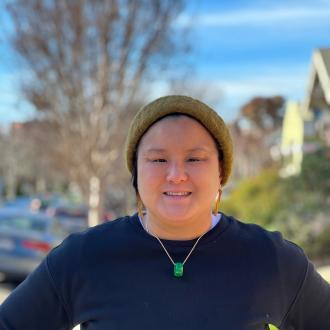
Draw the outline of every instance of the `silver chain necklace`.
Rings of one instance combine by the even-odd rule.
[[[196,241],[195,243],[186,257],[183,262],[175,262],[169,253],[160,239],[156,234],[152,234],[149,230],[147,224],[147,222],[145,222],[145,228],[148,233],[157,239],[160,244],[164,250],[168,257],[172,263],[174,267],[174,271],[173,273],[175,277],[182,277],[183,275],[184,265],[194,250],[200,240],[208,231],[207,231],[200,236]]]

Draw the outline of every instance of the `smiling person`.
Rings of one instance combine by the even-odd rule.
[[[221,193],[229,178],[233,161],[233,149],[230,134],[221,117],[204,103],[186,96],[167,96],[158,99],[142,108],[135,117],[128,132],[126,151],[127,164],[137,196],[137,213],[92,228],[83,233],[73,234],[51,252],[41,264],[9,297],[0,308],[0,330],[70,329],[78,323],[84,329],[190,329],[213,329],[239,330],[267,329],[270,323],[282,329],[330,330],[330,287],[321,277],[299,247],[283,239],[280,233],[267,231],[256,225],[245,223],[219,212]]]

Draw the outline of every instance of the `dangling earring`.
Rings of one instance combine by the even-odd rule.
[[[222,187],[220,184],[220,187],[218,191],[217,199],[216,200],[215,205],[212,211],[215,216],[218,214],[220,203],[221,198],[222,194]]]
[[[144,206],[142,201],[139,195],[139,193],[136,198],[137,200],[137,208],[138,214],[141,220],[142,218],[143,220],[143,214],[144,216],[143,212]]]

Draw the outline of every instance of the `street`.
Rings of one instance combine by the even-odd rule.
[[[0,282],[0,305],[3,301],[15,287],[15,285],[10,283],[4,282]]]

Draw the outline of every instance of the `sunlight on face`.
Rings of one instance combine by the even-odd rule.
[[[183,115],[181,116],[168,116],[152,125],[142,138],[138,148],[137,167],[138,191],[148,213],[153,217],[172,224],[195,220],[202,217],[210,217],[212,205],[220,185],[220,166],[218,158],[218,153],[215,142],[207,130],[198,121]]]

